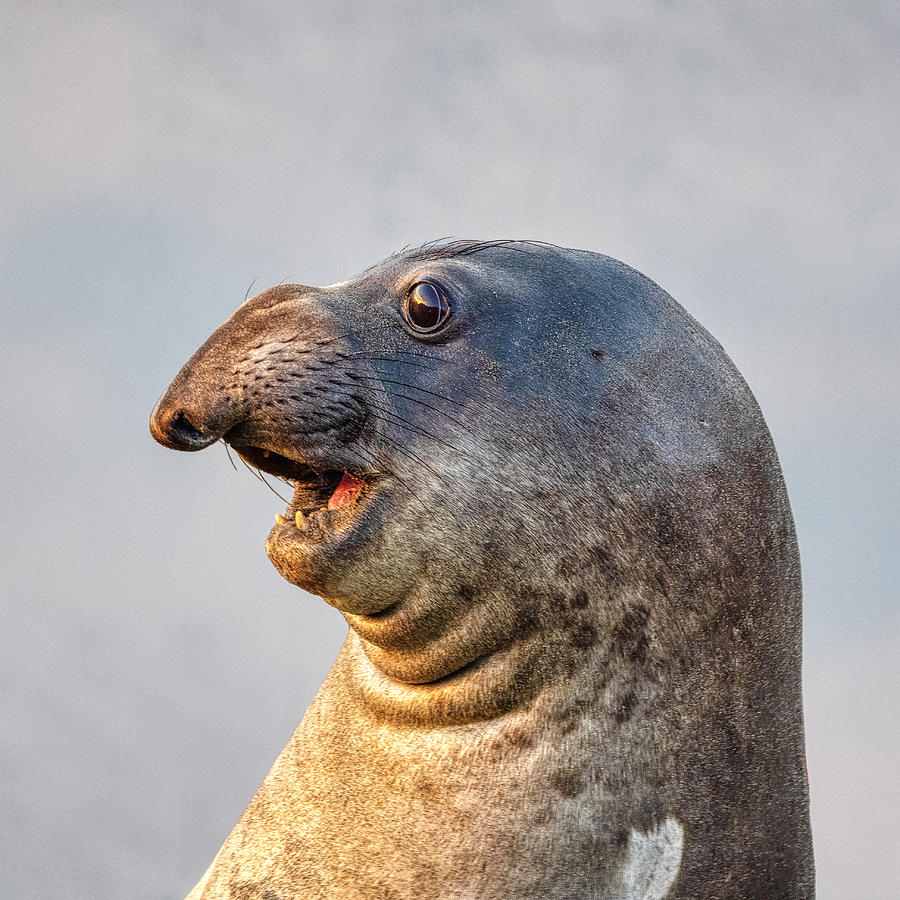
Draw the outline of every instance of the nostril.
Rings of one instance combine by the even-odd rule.
[[[167,424],[166,430],[170,438],[174,442],[192,446],[197,444],[206,442],[201,432],[193,426],[183,411],[179,410],[172,415]]]
[[[184,411],[180,409],[169,411],[158,408],[151,417],[151,432],[156,440],[171,449],[186,450],[190,451],[202,449],[215,441],[194,426]]]

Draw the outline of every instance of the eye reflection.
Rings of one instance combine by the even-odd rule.
[[[405,301],[404,314],[409,325],[415,330],[421,332],[431,332],[442,326],[449,316],[450,310],[448,302],[442,291],[434,283],[423,281],[415,284],[410,290]]]

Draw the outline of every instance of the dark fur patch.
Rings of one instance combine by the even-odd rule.
[[[571,769],[561,769],[554,773],[550,779],[551,786],[564,797],[571,798],[577,797],[584,789],[584,781],[582,776],[577,770]]]
[[[542,595],[526,592],[521,595],[517,615],[519,630],[522,635],[529,635],[535,633],[540,626],[542,609],[545,605]]]
[[[585,591],[578,591],[575,595],[570,598],[570,605],[576,609],[583,609],[587,607],[589,602],[587,594]]]
[[[637,702],[637,698],[633,692],[628,692],[622,696],[614,710],[614,717],[617,723],[621,725],[629,721],[634,713]]]
[[[647,657],[649,649],[649,637],[647,631],[648,622],[650,617],[650,608],[642,604],[635,604],[627,608],[618,624],[613,631],[613,641],[623,658],[639,664],[643,662]]]
[[[596,644],[598,639],[596,626],[588,623],[577,625],[573,630],[570,639],[572,646],[584,650]]]
[[[520,726],[515,726],[504,731],[504,738],[511,746],[523,749],[529,749],[534,746],[535,742],[533,735],[527,728]]]

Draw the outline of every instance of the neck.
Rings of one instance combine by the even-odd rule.
[[[374,716],[421,725],[459,724],[495,718],[514,711],[540,706],[543,721],[556,720],[607,710],[615,721],[622,707],[632,705],[631,695],[652,693],[639,659],[622,659],[622,649],[634,653],[631,636],[600,627],[597,612],[583,591],[575,591],[570,599],[544,592],[468,597],[465,606],[434,602],[435,598],[404,601],[375,616],[344,614],[351,629],[338,666],[351,694]]]
[[[774,667],[753,664],[757,648],[734,642],[729,628],[727,643],[711,639],[712,632],[700,626],[675,628],[630,613],[610,627],[578,591],[564,608],[559,597],[482,598],[438,615],[403,601],[377,617],[345,614],[351,629],[334,671],[363,715],[398,724],[435,727],[482,722],[517,712],[566,734],[588,720],[604,748],[617,754],[632,743],[649,748],[659,740],[672,745],[686,739],[685,722],[701,731],[690,738],[702,756],[709,723],[748,740],[760,727],[754,716],[762,708],[800,717],[791,704],[760,704],[758,697],[777,695],[791,686],[770,681]],[[706,749],[714,756],[721,749],[718,737]]]
[[[569,633],[560,624],[547,595],[510,595],[500,591],[476,596],[456,596],[456,602],[428,595],[408,598],[376,616],[345,615],[351,630],[341,656],[341,666],[356,697],[378,716],[420,724],[455,724],[493,718],[530,704],[539,693],[565,676],[571,676],[572,658]]]
[[[373,661],[372,646],[351,629],[338,664],[352,696],[374,717],[412,725],[432,726],[465,724],[498,717],[528,703],[540,691],[541,681],[534,663],[538,662],[540,648],[526,643],[518,643],[479,657],[444,676],[428,682],[406,682],[393,677]],[[530,670],[532,674],[521,677]]]

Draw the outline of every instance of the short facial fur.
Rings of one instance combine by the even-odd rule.
[[[322,289],[283,284],[247,301],[191,358],[155,408],[150,427],[159,441],[179,449],[201,449],[222,437],[264,470],[275,459],[349,476],[360,487],[349,505],[294,519],[326,496],[304,482],[266,542],[267,555],[286,580],[321,596],[343,613],[351,629],[334,667],[301,725],[192,897],[808,897],[814,892],[800,696],[800,573],[792,519],[776,456],[755,400],[719,345],[658,286],[623,264],[601,255],[524,242],[454,242],[398,254],[350,281]],[[412,287],[433,283],[450,303],[446,326],[425,334],[411,330],[402,310]]]

